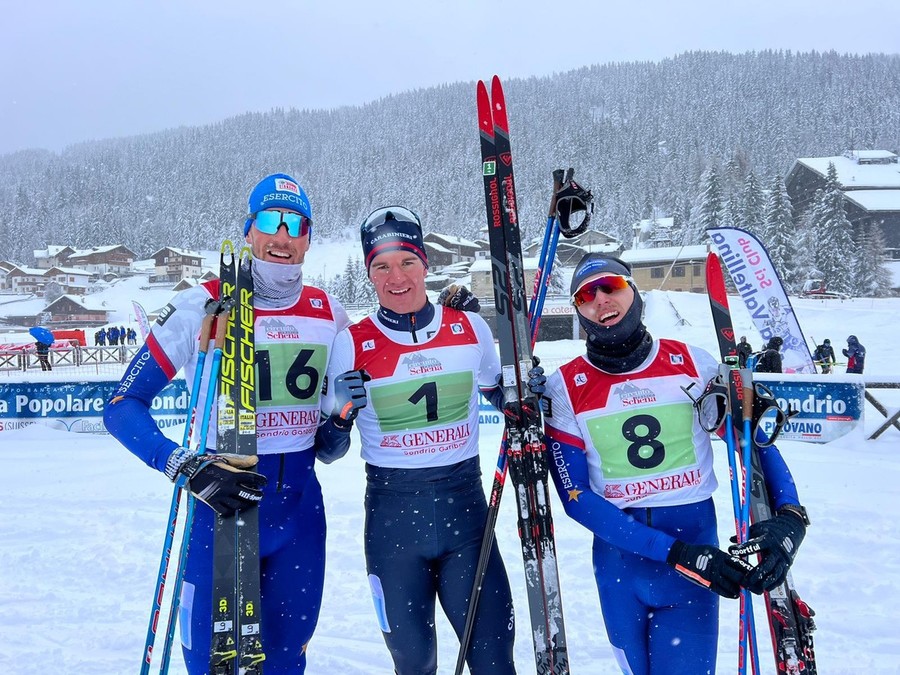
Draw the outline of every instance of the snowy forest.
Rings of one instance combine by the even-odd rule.
[[[597,65],[547,77],[505,81],[521,217],[529,237],[543,225],[553,169],[572,166],[580,183],[594,191],[596,205],[593,226],[631,246],[632,226],[638,219],[674,217],[679,241],[659,243],[701,243],[705,227],[734,224],[761,234],[784,278],[792,288],[815,273],[829,279],[829,288],[857,295],[882,295],[888,281],[879,260],[885,245],[878,230],[851,233],[833,180],[795,226],[782,182],[795,158],[837,155],[852,149],[900,150],[900,57],[893,55],[846,55],[814,52],[766,51],[749,53],[692,52],[662,61]],[[121,242],[143,257],[165,245],[217,250],[220,239],[237,235],[245,217],[247,192],[261,176],[276,171],[291,172],[305,187],[313,204],[314,236],[349,235],[368,210],[388,203],[403,203],[420,213],[426,229],[476,239],[484,219],[473,82],[464,82],[406,92],[360,106],[326,110],[279,110],[241,115],[213,125],[167,130],[147,135],[79,143],[57,153],[35,149],[0,156],[0,246],[6,259],[30,265],[33,250],[59,243],[81,248]]]

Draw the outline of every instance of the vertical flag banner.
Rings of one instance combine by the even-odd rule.
[[[765,342],[777,335],[785,341],[781,350],[784,373],[806,373],[811,374],[816,372],[809,349],[782,283],[763,244],[751,233],[739,227],[708,228],[707,233],[717,248],[720,256],[758,331]]]
[[[148,316],[141,304],[136,301],[132,301],[135,316],[138,323],[142,339],[145,342],[150,332],[150,326]]]

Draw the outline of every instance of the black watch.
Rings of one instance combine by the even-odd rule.
[[[786,504],[778,509],[777,513],[785,512],[785,511],[793,513],[800,517],[804,524],[809,527],[811,523],[806,510],[802,505]]]

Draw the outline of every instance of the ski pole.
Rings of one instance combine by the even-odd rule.
[[[235,304],[232,298],[226,297],[215,303],[215,317],[217,321],[212,361],[207,385],[197,450],[198,454],[204,454],[206,450],[206,443],[212,406],[216,398],[216,387],[221,366],[222,350],[227,324],[227,316]],[[169,612],[166,637],[163,647],[160,674],[167,674],[169,666],[174,638],[177,614],[180,607],[180,598],[184,576],[184,570],[188,556],[195,503],[193,495],[188,492],[184,526],[173,588],[173,594]],[[185,477],[178,477],[177,489],[184,491]],[[198,371],[200,365],[198,359]]]
[[[507,434],[504,430],[494,474],[494,478],[488,502],[488,512],[478,560],[476,567],[463,634],[461,638],[456,666],[455,675],[461,675],[472,636],[482,585],[494,539],[494,533],[507,472],[508,457],[507,452]],[[539,320],[535,321],[535,314],[542,310],[538,308],[537,296],[545,285],[540,282],[545,269],[548,281],[552,268],[555,254],[551,257],[548,253],[551,237],[550,231],[555,222],[558,237],[558,220],[556,216],[556,197],[563,174],[562,170],[554,170],[553,175],[554,187],[539,262],[539,268],[536,274],[533,293],[529,309],[531,320],[531,345],[533,349],[537,336]]]
[[[181,485],[177,484],[174,488],[167,521],[168,524],[159,566],[144,649],[142,666],[140,671],[141,675],[145,675],[149,672],[165,587],[172,546],[173,546],[182,489]],[[204,309],[208,311],[201,324],[199,349],[196,370],[191,388],[188,409],[189,419],[186,420],[182,446],[188,447],[193,432],[196,416],[196,409],[209,340],[214,315],[209,312],[210,304],[217,304],[211,298]]]
[[[742,461],[743,497],[741,517],[742,533],[738,535],[739,543],[745,543],[749,535],[750,519],[750,502],[752,466],[751,467],[753,442],[752,432],[753,386],[749,370],[744,369],[736,371],[740,377],[743,390],[742,408],[743,420]],[[746,595],[746,629],[748,633],[748,642],[750,649],[752,672],[756,675],[760,673],[758,647],[752,603],[752,597],[749,590],[743,588],[742,595]]]

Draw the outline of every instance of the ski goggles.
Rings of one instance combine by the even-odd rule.
[[[571,299],[572,304],[577,307],[594,300],[598,292],[602,292],[608,295],[624,289],[628,287],[630,282],[634,282],[632,277],[617,275],[609,275],[594,279],[585,283],[576,290]]]
[[[397,206],[389,206],[377,209],[368,215],[360,226],[360,232],[364,235],[373,231],[390,220],[413,223],[418,229],[421,234],[422,226],[419,217],[413,212],[405,207]]]
[[[258,230],[266,234],[273,235],[277,234],[282,224],[286,227],[288,234],[292,237],[300,237],[308,234],[311,226],[311,221],[307,216],[295,213],[270,210],[264,210],[253,215],[254,223]]]
[[[785,411],[781,409],[771,389],[759,382],[753,382],[754,392],[751,424],[755,443],[758,447],[767,447],[774,444],[785,425],[798,411]],[[699,424],[708,433],[716,432],[722,425],[728,412],[728,404],[729,388],[721,375],[709,381],[703,393],[695,399],[690,390],[695,384],[682,388],[692,400],[697,411]]]

